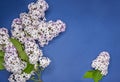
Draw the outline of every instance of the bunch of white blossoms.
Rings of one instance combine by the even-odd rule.
[[[23,61],[21,61],[21,60],[18,56],[17,50],[16,49],[11,42],[10,43],[6,45],[4,50],[5,54],[4,58],[5,64],[4,65],[7,71],[8,70],[9,72],[16,73],[21,73],[24,68],[26,67],[26,63]]]
[[[110,58],[110,56],[108,52],[103,51],[103,52],[100,53],[98,57],[94,60],[92,62],[92,67],[96,69],[97,70],[101,71],[102,76],[103,75],[107,75],[108,71],[108,67]]]
[[[3,46],[1,45],[5,45],[8,44],[9,40],[8,30],[5,28],[1,28],[0,31],[0,43],[1,47],[0,45],[0,50],[2,50]]]
[[[46,22],[46,20],[44,16],[45,16],[45,12],[48,8],[48,4],[43,0],[39,0],[35,3],[32,3],[28,5],[29,12],[27,13],[22,13],[20,14],[20,18],[17,18],[13,20],[12,25],[12,33],[13,37],[17,38],[17,39],[23,43],[25,43],[28,38],[32,38],[34,40],[38,41],[40,46],[40,47],[44,47],[45,44],[48,44],[49,40],[50,41],[60,33],[65,31],[66,26],[65,25],[61,20],[57,20],[56,22],[52,21],[50,21]]]
[[[22,45],[21,47],[23,48],[25,53],[23,54],[27,53],[26,54],[28,58],[28,60],[27,62],[20,58],[20,56],[19,52],[16,47],[16,46],[13,42],[12,43],[8,34],[8,30],[4,28],[0,28],[0,50],[4,52],[4,60],[5,62],[3,64],[6,69],[7,70],[12,73],[9,78],[8,80],[11,82],[25,82],[30,79],[31,75],[34,75],[35,70],[34,71],[33,69],[29,74],[23,71],[27,69],[27,67],[31,69],[32,66],[34,66],[34,70],[35,69],[37,68],[35,67],[39,65],[40,66],[38,67],[43,69],[47,67],[50,63],[51,62],[49,58],[43,56],[42,50],[40,50],[40,47],[44,47],[44,45],[48,44],[49,40],[50,41],[60,33],[65,31],[66,25],[60,20],[55,21],[57,22],[51,21],[46,22],[45,13],[45,12],[48,8],[48,5],[46,1],[44,0],[38,0],[37,2],[33,2],[28,5],[29,12],[27,13],[25,12],[20,14],[20,17],[13,20],[11,27],[12,27],[11,33],[12,35],[12,39],[14,39],[20,42]],[[27,65],[30,64],[31,66]]]

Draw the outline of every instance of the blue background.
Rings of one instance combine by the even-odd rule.
[[[67,27],[66,32],[63,33],[52,41],[46,47],[42,48],[43,51],[45,55],[49,57],[52,61],[51,65],[42,73],[42,78],[44,82],[93,82],[93,80],[89,79],[84,79],[83,76],[85,72],[91,69],[91,61],[97,57],[100,52],[105,50],[109,52],[111,57],[108,75],[101,80],[101,82],[120,82],[120,63],[119,65],[120,59],[120,0],[47,0],[48,3],[50,7],[48,11],[46,13],[46,18],[49,20],[55,20],[60,19],[64,21],[66,23]],[[23,12],[28,11],[27,6],[30,3],[35,0],[0,0],[0,27],[5,27],[9,29],[10,30],[11,23],[13,19],[18,17],[21,12]],[[8,82],[8,78],[10,74],[6,71],[0,71],[0,82]]]

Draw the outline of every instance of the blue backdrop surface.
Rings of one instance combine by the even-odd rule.
[[[50,7],[46,13],[46,16],[47,20],[55,20],[60,19],[62,20],[66,23],[67,27],[66,32],[63,33],[59,36],[53,40],[48,45],[43,48],[42,49],[44,54],[49,57],[52,61],[50,66],[42,73],[42,76],[43,82],[93,82],[93,80],[89,79],[84,79],[83,76],[85,72],[91,69],[91,61],[98,56],[99,53],[104,50],[109,52],[111,57],[108,75],[101,80],[101,82],[120,82],[120,63],[119,65],[120,59],[120,0],[47,0],[48,3]],[[33,1],[35,0],[0,0],[0,27],[5,27],[9,29],[10,30],[11,23],[13,19],[18,17],[21,12],[25,12],[29,10],[27,10],[27,5]],[[0,71],[0,82],[8,82],[8,78],[10,74],[5,69],[4,71]],[[31,82],[33,81],[29,81],[27,82]]]

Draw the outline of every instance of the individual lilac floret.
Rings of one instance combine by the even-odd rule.
[[[110,58],[110,56],[108,52],[103,51],[103,53],[102,51],[96,59],[92,61],[92,67],[98,70],[100,70],[102,75],[107,75],[108,71],[108,67]]]
[[[50,64],[51,60],[49,58],[45,57],[40,57],[39,59],[40,67],[45,68]]]

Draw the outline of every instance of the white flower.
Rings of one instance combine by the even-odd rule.
[[[46,11],[49,7],[49,6],[45,0],[38,0],[37,3],[39,7],[40,10],[42,11]]]
[[[33,2],[29,4],[28,7],[29,10],[33,10],[37,8],[37,7],[34,2]]]
[[[25,46],[25,50],[29,58],[30,63],[32,64],[36,64],[38,61],[39,57],[43,55],[41,50],[39,49],[38,45],[34,42],[30,41],[32,40],[27,40],[24,44]]]
[[[28,13],[21,13],[19,18],[14,19],[11,26],[12,27],[11,34],[12,32],[12,37],[16,38],[18,40],[22,43],[24,47],[24,51],[25,51],[29,59],[29,61],[32,65],[33,63],[35,68],[36,68],[36,65],[40,64],[40,67],[44,68],[48,66],[50,63],[51,62],[49,58],[45,57],[41,57],[44,55],[39,47],[43,47],[51,41],[54,37],[58,36],[61,32],[64,32],[66,27],[65,22],[64,24],[61,20],[53,21],[48,21],[47,23],[45,16],[45,12],[48,8],[49,6],[45,0],[38,0],[37,2],[33,2],[28,5],[28,9],[29,9]],[[21,72],[25,69],[25,68],[27,65],[27,63],[23,61],[18,57],[18,53],[16,49],[13,45],[9,40],[9,38],[8,31],[4,29],[0,29],[0,38],[3,38],[1,39],[0,40],[0,45],[5,43],[8,44],[4,47],[5,51],[5,55],[4,57],[5,63],[4,65],[5,67],[8,71],[14,73],[9,77],[9,81],[12,82],[25,82],[30,78],[31,74],[26,74]],[[4,48],[0,46],[0,49]]]
[[[13,43],[10,43],[6,45],[5,48],[5,57],[4,55],[5,64],[4,65],[7,71],[8,70],[10,72],[17,73],[21,73],[24,68],[26,67],[26,63],[20,60],[18,56],[17,52],[15,48],[12,44]]]
[[[92,65],[91,66],[96,69],[101,71],[102,76],[103,75],[107,75],[108,71],[108,67],[110,58],[110,56],[108,52],[103,51],[103,53],[102,51],[96,59],[92,61]]]
[[[8,30],[5,28],[0,28],[0,45],[4,45],[8,44],[9,43],[9,39]],[[2,47],[3,46],[1,46],[1,47]]]
[[[28,5],[29,12],[27,13],[22,13],[20,14],[20,18],[17,18],[13,20],[12,27],[12,35],[13,37],[18,39],[20,42],[25,43],[27,37],[28,38],[33,38],[33,39],[38,41],[40,46],[43,47],[45,46],[43,45],[47,45],[49,42],[50,41],[55,37],[59,35],[59,33],[64,32],[66,27],[65,23],[64,23],[60,20],[55,21],[57,22],[51,21],[46,22],[45,17],[45,12],[48,8],[49,7],[46,1],[44,0],[39,0],[35,3],[33,3],[33,2]]]
[[[39,60],[40,66],[44,68],[45,68],[50,64],[51,60],[49,58],[45,57],[40,57]]]
[[[11,74],[8,80],[11,82],[26,82],[27,79],[28,81],[31,76],[31,74],[27,74],[25,73],[21,74],[17,73],[12,73],[14,74]]]

